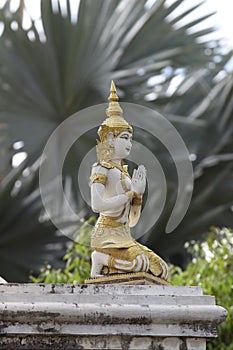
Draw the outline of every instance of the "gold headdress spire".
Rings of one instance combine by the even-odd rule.
[[[120,106],[118,102],[119,99],[116,92],[116,88],[113,79],[111,82],[110,94],[108,98],[109,102],[109,106],[106,110],[106,114],[108,117],[117,116],[122,116],[123,112],[123,111]]]
[[[98,131],[98,135],[99,135],[102,142],[107,140],[107,136],[109,132],[111,132],[115,135],[113,136],[116,137],[123,131],[127,131],[131,133],[132,133],[133,129],[123,117],[123,111],[118,102],[119,98],[118,98],[115,85],[113,79],[111,82],[110,94],[108,99],[109,101],[109,105],[107,109],[106,108],[106,113],[107,117],[101,125]]]

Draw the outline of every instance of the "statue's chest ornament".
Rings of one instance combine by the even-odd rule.
[[[123,189],[124,192],[126,192],[130,189],[131,179],[130,175],[128,172],[128,165],[121,165],[116,163],[112,161],[108,161],[110,162],[100,162],[102,163],[100,164],[106,168],[111,169],[117,168],[116,169],[120,170],[120,177],[121,185]]]
[[[124,191],[125,192],[126,192],[130,189],[131,179],[130,175],[129,175],[127,171],[127,173],[122,171],[121,174],[121,184]]]

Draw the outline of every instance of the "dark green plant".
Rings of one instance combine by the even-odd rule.
[[[30,270],[34,270],[39,271],[39,267],[47,260],[56,265],[61,266],[61,260],[65,252],[67,239],[63,236],[59,235],[54,227],[49,220],[42,220],[41,216],[42,212],[42,204],[40,198],[40,192],[38,188],[38,168],[39,164],[35,164],[22,172],[26,165],[22,164],[17,168],[12,170],[5,176],[0,184],[0,235],[0,262],[1,270],[0,275],[5,278],[8,282],[27,282]]]
[[[201,233],[207,230],[210,225],[233,227],[233,217],[232,213],[233,199],[232,183],[233,179],[233,85],[233,73],[229,72],[219,71],[219,67],[216,66],[212,71],[208,70],[204,70],[196,72],[198,79],[191,73],[177,89],[177,96],[169,102],[164,110],[168,113],[172,112],[176,115],[183,115],[183,119],[187,123],[185,127],[182,123],[176,122],[176,127],[182,136],[189,150],[190,154],[194,157],[193,161],[194,179],[194,189],[191,203],[187,213],[180,225],[175,229],[171,235],[164,235],[163,227],[166,225],[168,213],[174,203],[171,196],[161,217],[157,227],[156,234],[151,234],[148,239],[148,243],[176,263],[182,264],[182,260],[177,258],[180,253],[185,242],[190,239],[198,239]],[[175,172],[173,172],[173,178],[170,182],[168,187],[172,194],[176,194],[177,183],[175,179]],[[185,96],[178,97],[179,91],[183,91],[186,82],[189,87],[186,92]],[[227,55],[225,63],[229,59],[230,55]],[[183,267],[187,263],[183,260]],[[189,84],[192,80],[194,84]]]
[[[74,283],[79,284],[84,283],[85,279],[90,278],[90,258],[91,254],[90,241],[92,226],[95,222],[95,218],[93,217],[88,220],[89,221],[84,222],[78,231],[79,243],[74,242],[70,243],[66,254],[63,259],[65,263],[65,267],[57,269],[48,264],[42,267],[39,276],[31,276],[31,281],[35,283]]]
[[[192,261],[188,264],[187,268],[184,272],[178,267],[173,267],[171,270],[171,281],[173,285],[184,285],[188,286],[193,285],[197,285],[202,286],[203,292],[204,294],[215,295],[217,304],[224,307],[228,310],[228,314],[227,321],[221,324],[219,328],[218,338],[208,343],[208,350],[233,350],[233,307],[232,303],[233,299],[233,258],[233,230],[225,228],[221,229],[215,227],[211,227],[210,231],[205,237],[205,241],[194,241],[184,244],[192,256]]]
[[[6,142],[7,138],[6,134],[7,124],[2,121],[1,123],[0,121],[0,184],[7,170],[7,167],[9,167],[9,164],[6,164],[5,158],[6,158],[7,149]]]

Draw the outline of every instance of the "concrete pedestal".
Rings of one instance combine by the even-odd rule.
[[[205,350],[207,339],[217,336],[217,324],[223,321],[226,316],[226,310],[216,304],[213,296],[203,296],[201,288],[197,287],[183,287],[144,285],[64,285],[9,284],[0,286],[0,349],[89,349],[158,350]]]

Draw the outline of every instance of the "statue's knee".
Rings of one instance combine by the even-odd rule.
[[[98,252],[97,251],[93,251],[91,255],[92,263],[93,264],[97,265],[98,263],[98,266],[101,262],[101,260]]]
[[[93,251],[91,255],[91,257],[92,261],[96,259],[97,252],[95,251]]]
[[[96,263],[100,263],[104,265],[107,265],[108,261],[109,255],[101,252],[95,251],[93,251],[91,255],[92,261],[92,262]]]

